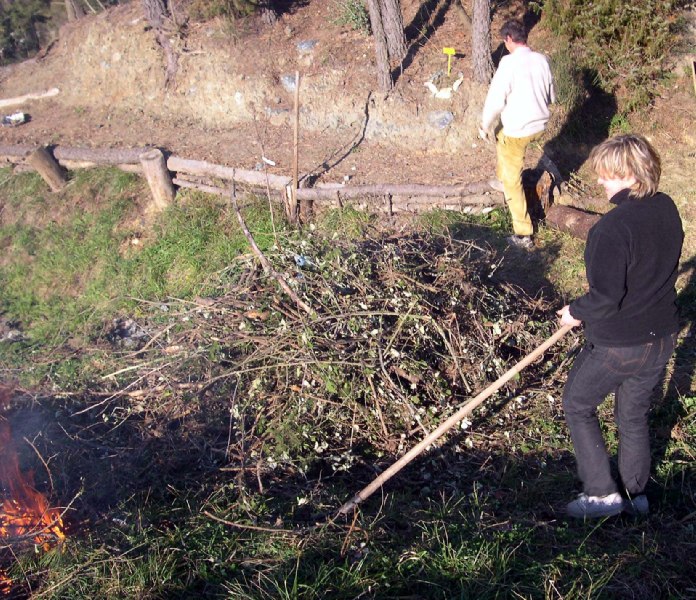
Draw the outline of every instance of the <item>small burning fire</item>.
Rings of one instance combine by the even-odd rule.
[[[8,496],[2,503],[0,510],[0,544],[28,542],[38,545],[46,551],[65,539],[64,527],[59,508],[49,508],[48,499],[34,488],[34,478],[32,470],[24,474],[20,470],[18,456],[13,446],[10,425],[6,417],[0,413],[0,485]],[[2,569],[0,569],[0,595],[8,595],[12,587],[12,581]],[[10,392],[7,388],[0,387],[0,410],[6,410],[9,404]]]

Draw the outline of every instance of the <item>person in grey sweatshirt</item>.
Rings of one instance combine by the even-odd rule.
[[[511,215],[514,234],[509,240],[512,244],[528,248],[532,246],[533,224],[528,213],[522,180],[525,153],[529,144],[539,139],[543,133],[550,116],[549,105],[556,101],[553,80],[548,61],[545,56],[530,49],[527,44],[527,30],[521,22],[512,19],[503,25],[500,32],[509,54],[502,58],[490,85],[484,105],[478,135],[486,141],[493,141],[495,127],[499,117],[503,128],[498,132],[496,145],[497,157],[497,179],[491,180],[490,184],[493,189],[503,192]]]

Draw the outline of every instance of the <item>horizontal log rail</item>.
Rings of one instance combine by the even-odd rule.
[[[435,208],[465,212],[477,212],[485,208],[504,205],[503,194],[492,193],[487,182],[481,181],[450,186],[418,184],[376,184],[347,186],[341,183],[319,183],[310,188],[297,189],[297,200],[304,203],[341,207],[346,203],[361,209],[390,214],[404,212],[416,213]],[[179,188],[189,188],[225,197],[238,185],[243,188],[257,188],[277,197],[287,198],[292,182],[292,177],[258,171],[248,170],[170,155],[163,160],[160,169],[160,183],[164,184],[164,177]],[[126,171],[143,174],[143,157],[158,149],[151,146],[131,148],[93,148],[57,145],[45,147],[41,152],[45,168],[42,177],[47,177],[50,156],[63,169],[90,168],[96,166],[114,166]],[[599,217],[570,207],[546,206],[546,221],[552,226],[585,239],[587,232]],[[14,164],[21,170],[36,169],[37,145],[0,145],[0,161]],[[55,190],[61,186],[56,176],[47,182]],[[159,209],[166,204],[159,199]],[[58,169],[51,169],[56,175]]]
[[[487,182],[473,183],[449,186],[416,184],[377,184],[348,186],[332,183],[320,183],[312,188],[302,188],[298,190],[298,199],[318,201],[337,198],[348,199],[373,196],[422,196],[442,198],[462,198],[468,196],[491,194]],[[167,169],[176,175],[177,183],[184,187],[211,188],[214,193],[225,188],[204,183],[192,182],[187,176],[211,178],[284,192],[292,181],[291,177],[225,166],[198,160],[187,159],[173,155],[166,160]],[[96,165],[118,166],[136,172],[142,172],[140,156],[154,149],[152,147],[101,149],[57,145],[49,148],[53,156],[60,164],[69,168],[86,168]],[[0,145],[0,157],[8,162],[21,163],[36,150],[36,146],[24,145]],[[490,204],[500,204],[499,194],[490,195]]]
[[[73,161],[83,163],[90,163],[98,165],[140,164],[140,156],[154,147],[126,148],[103,148],[97,149],[82,147],[74,147],[57,145],[49,148],[54,158],[59,161]],[[36,150],[36,145],[0,145],[0,157],[5,159],[9,162],[21,161]]]

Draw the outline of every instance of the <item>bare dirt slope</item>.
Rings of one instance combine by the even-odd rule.
[[[174,39],[180,58],[176,84],[164,90],[164,60],[136,1],[63,27],[58,39],[43,57],[0,70],[0,99],[59,87],[60,93],[52,98],[30,101],[4,111],[23,110],[32,120],[16,128],[0,128],[0,143],[58,144],[103,147],[156,145],[183,157],[254,169],[264,156],[276,163],[269,171],[289,175],[292,163],[293,91],[288,83],[300,72],[301,126],[299,157],[301,173],[318,173],[322,182],[383,183],[423,183],[452,184],[485,179],[494,174],[494,148],[476,139],[476,128],[486,89],[470,80],[470,37],[457,12],[443,4],[402,0],[411,50],[393,93],[387,96],[377,91],[371,38],[335,24],[336,2],[310,1],[269,26],[252,19],[233,25],[221,21],[189,25],[182,37]],[[676,65],[674,84],[636,127],[652,137],[665,159],[667,190],[687,198],[693,191],[695,136],[693,126],[694,99],[690,78],[683,65]],[[450,99],[434,98],[423,83],[448,69],[443,47],[456,48],[451,77],[442,77],[437,87],[445,87],[462,74],[464,83]],[[494,37],[504,19],[525,14],[525,2],[498,3],[493,22]],[[531,46],[551,54],[555,42],[537,26],[530,35]],[[527,159],[535,166],[542,148],[535,148]]]
[[[151,32],[146,29],[138,2],[124,5],[64,27],[58,40],[44,58],[5,68],[0,77],[0,97],[6,98],[58,87],[61,94],[51,99],[35,100],[16,108],[31,115],[30,123],[0,132],[4,143],[58,143],[66,145],[116,146],[157,145],[183,156],[253,169],[263,154],[277,164],[275,172],[288,174],[292,161],[292,111],[294,94],[288,83],[300,71],[301,126],[300,165],[301,172],[327,171],[323,181],[341,181],[348,175],[355,182],[418,182],[457,183],[490,176],[494,151],[475,139],[476,125],[486,89],[469,81],[469,37],[456,11],[418,13],[419,1],[403,2],[411,38],[416,40],[395,92],[387,97],[375,90],[374,54],[369,37],[333,23],[336,13],[333,2],[312,2],[283,17],[272,27],[250,20],[233,30],[224,22],[191,25],[177,44],[180,55],[178,76],[174,88],[164,91],[164,62]],[[465,82],[449,100],[433,98],[423,82],[447,68],[447,57],[441,52],[444,46],[454,47],[459,55],[453,59],[451,76],[438,82],[442,88],[462,74]]]

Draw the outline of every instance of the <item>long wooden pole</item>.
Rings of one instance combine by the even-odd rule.
[[[299,204],[297,195],[297,191],[299,186],[299,161],[298,157],[299,137],[299,94],[300,78],[299,71],[296,71],[295,76],[294,111],[294,126],[293,149],[293,163],[292,186],[292,199],[290,205],[292,213],[290,217],[291,222],[296,222],[299,216]]]
[[[470,413],[485,400],[562,338],[572,328],[568,324],[560,328],[547,340],[520,361],[474,398],[469,401],[431,433],[394,463],[338,510],[337,516],[346,514],[369,496],[425,450],[430,445]]]

